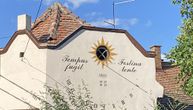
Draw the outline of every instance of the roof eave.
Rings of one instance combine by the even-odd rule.
[[[5,48],[0,49],[0,54],[2,54],[6,53],[13,42],[17,37],[19,35],[26,34],[36,46],[40,49],[48,48],[47,47],[47,45],[43,45],[38,42],[38,41],[30,31],[26,30],[18,30],[20,31],[16,31],[8,42],[6,46],[5,47]]]
[[[138,50],[146,57],[154,58],[155,56],[154,54],[150,54],[134,39],[135,38],[131,36],[126,30],[120,29],[104,28],[100,27],[88,26],[82,26],[80,27],[69,35],[67,36],[60,42],[56,44],[53,44],[41,45],[35,37],[30,31],[26,30],[24,30],[16,31],[11,38],[5,48],[0,50],[0,54],[3,54],[7,52],[10,46],[17,36],[23,34],[27,34],[28,36],[34,43],[39,49],[49,48],[50,49],[55,49],[57,48],[67,41],[72,37],[78,32],[84,29],[87,30],[97,31],[110,32],[122,33],[126,34],[129,39]]]
[[[82,26],[80,27],[68,36],[66,37],[60,42],[56,44],[54,44],[48,45],[48,48],[51,49],[55,49],[57,48],[67,41],[72,37],[78,32],[83,29],[88,30],[96,31],[111,32],[122,33],[126,34],[129,39],[138,50],[146,57],[154,58],[155,56],[156,55],[152,53],[150,54],[136,41],[132,35],[128,33],[128,31],[121,29],[105,28],[101,27],[89,26]]]

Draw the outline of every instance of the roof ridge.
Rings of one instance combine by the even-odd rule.
[[[61,13],[59,5],[55,4],[54,3],[54,7],[51,9],[55,9],[52,11],[54,11],[53,14],[53,18],[50,20],[53,20],[51,25],[52,27],[51,26],[49,30],[50,34],[50,37],[54,39],[56,38],[56,33],[57,35],[58,28],[60,21]]]
[[[66,14],[69,14],[75,18],[76,18],[77,21],[78,19],[81,24],[87,24],[85,20],[80,19],[80,17],[76,15],[70,10],[66,7],[62,5],[60,5],[62,4],[58,2],[54,3],[60,7],[60,9],[63,9],[60,11],[64,12],[67,11],[68,13]]]
[[[86,21],[84,21],[78,16],[77,16],[71,11],[66,7],[61,4],[62,3],[57,2],[52,5],[39,17],[37,19],[32,26],[32,32],[36,38],[42,42],[52,43],[54,44],[59,42],[65,38],[71,33],[82,26],[91,26],[91,25],[86,23]]]
[[[66,7],[64,6],[59,2],[56,2],[47,9],[44,13],[42,13],[44,14],[37,18],[37,20],[33,23],[32,24],[32,30],[34,28],[40,23],[44,21],[46,20],[44,19],[47,19],[53,10],[53,9],[58,8],[58,10],[62,9],[61,10],[63,13],[68,12],[65,14],[68,14],[72,16],[78,20],[79,22],[80,23],[85,25],[89,25],[87,26],[91,25],[85,22],[87,21],[80,19],[80,17],[76,15],[70,10]]]
[[[55,3],[48,8],[43,14],[36,19],[32,25],[32,29],[36,27],[34,26],[36,26],[40,23],[44,21],[51,15],[52,15],[52,11],[57,8],[60,6],[58,5],[62,5],[58,2]]]

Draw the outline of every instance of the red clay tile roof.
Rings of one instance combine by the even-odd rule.
[[[181,86],[184,82],[183,81],[179,81],[177,78],[178,76],[178,72],[179,74],[180,70],[176,65],[175,67],[165,68],[164,67],[163,71],[157,71],[156,78],[159,83],[164,87],[164,94],[173,98],[174,98],[174,99],[187,104],[193,105],[193,98],[187,95],[183,90]]]
[[[84,23],[86,22],[80,19],[80,18],[76,16],[70,11],[65,7],[63,6],[59,3],[56,3],[49,8],[48,8],[44,14],[38,18],[32,26],[32,34],[39,40],[44,37],[50,38],[53,39],[48,41],[49,45],[56,44],[57,44],[60,42],[76,30],[82,26],[87,26],[90,24]]]

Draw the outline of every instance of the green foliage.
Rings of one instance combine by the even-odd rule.
[[[163,104],[158,101],[157,107],[153,110],[185,110],[188,106],[189,105],[180,102],[176,100],[174,100],[170,98],[169,99],[168,97],[167,102],[166,104]]]
[[[174,60],[175,64],[179,66],[181,71],[179,75],[181,79],[186,79],[183,87],[186,92],[190,95],[193,96],[193,59],[193,0],[173,0],[173,3],[181,6],[180,11],[183,19],[183,23],[180,29],[181,32],[177,38],[177,43],[178,43],[170,52],[168,56],[168,58]]]
[[[92,99],[90,92],[87,88],[86,84],[83,82],[82,81],[82,86],[79,86],[77,91],[76,89],[75,89],[69,85],[64,88],[66,92],[67,93],[63,93],[62,90],[59,89],[57,85],[56,88],[51,88],[53,87],[46,86],[47,91],[44,93],[42,94],[47,96],[43,98],[46,100],[47,99],[51,100],[49,102],[49,103],[44,101],[44,100],[40,100],[41,102],[41,110],[93,110],[94,103],[91,101]]]
[[[188,18],[192,18],[193,14],[193,1],[191,0],[173,0],[173,3],[176,4],[177,4],[181,6],[180,11],[180,12],[182,16],[183,17]]]
[[[41,110],[53,110],[51,109],[58,110],[70,110],[70,108],[68,102],[63,99],[65,99],[60,90],[59,89],[55,89],[47,86],[47,90],[46,95],[48,95],[52,100],[52,104],[48,103],[44,101],[41,102],[41,106],[42,104]]]
[[[73,107],[74,110],[93,110],[94,103],[90,100],[92,100],[91,94],[87,87],[87,85],[83,82],[82,81],[82,86],[79,86],[78,88],[78,92],[76,92],[74,88],[67,88],[67,92],[69,99],[70,103]]]

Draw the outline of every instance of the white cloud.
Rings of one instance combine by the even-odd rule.
[[[54,2],[60,1],[58,0],[43,0],[43,1],[45,5],[49,5],[53,3]]]
[[[92,13],[88,14],[90,16],[95,16],[99,14],[96,12],[90,12]]]
[[[125,29],[129,29],[131,27],[136,25],[137,23],[138,25],[139,19],[135,18],[131,18],[129,19],[122,19],[120,23],[119,27]]]
[[[147,27],[151,27],[152,25],[152,21],[150,20],[148,20],[145,25]]]
[[[103,21],[94,21],[89,23],[91,24],[91,25],[99,27],[106,27],[110,25],[108,24],[107,24]]]
[[[65,0],[65,2],[61,0],[43,0],[43,3],[46,5],[50,5],[55,2],[59,2],[59,1],[63,3],[65,6],[69,6],[69,4],[73,5],[74,8],[78,8],[79,7],[83,4],[88,3],[96,3],[100,0]],[[38,1],[40,0],[36,0],[34,1]]]
[[[80,7],[80,5],[87,3],[96,3],[100,0],[66,0],[74,6],[74,8],[76,8]]]
[[[136,25],[139,21],[137,18],[124,19],[116,18],[115,21],[116,27],[127,29],[128,29],[132,26]],[[113,20],[111,19],[98,18],[97,20],[90,22],[91,25],[99,27],[112,27],[111,23],[112,24],[113,24]]]
[[[69,3],[65,2],[64,5],[65,7],[69,8],[69,6],[70,8]]]
[[[130,18],[132,19],[125,20],[126,25],[134,26],[135,25],[140,21],[136,18]]]
[[[111,23],[112,24],[113,24],[113,20],[111,19],[99,18],[95,21],[90,22],[91,25],[99,27],[112,27]],[[118,25],[120,21],[121,20],[117,18],[116,20],[115,18],[115,22],[117,26]]]
[[[131,29],[129,28],[138,24],[139,20],[138,18],[133,18],[127,19],[123,18],[125,19],[120,19],[120,24],[119,22],[118,27],[126,30]]]
[[[91,18],[98,17],[102,15],[102,13],[98,12],[92,12],[85,15],[85,17],[87,17]]]
[[[136,25],[139,21],[137,18],[125,19],[116,18],[115,21],[116,27],[126,29],[128,29],[132,26]],[[91,25],[99,27],[111,27],[112,29],[113,25],[110,24],[113,24],[113,20],[111,19],[98,18],[97,20],[90,22]]]
[[[50,5],[55,2],[59,1],[61,0],[43,0],[43,4],[46,5]],[[33,1],[40,2],[40,0],[39,0],[35,0]]]
[[[100,17],[101,15],[102,17],[102,13],[101,12],[97,12],[93,11],[93,12],[88,13],[83,16],[85,17],[87,21],[91,21],[95,20],[95,19]]]
[[[161,59],[166,59],[166,55],[162,54],[161,55]]]
[[[167,59],[165,54],[161,54],[161,59],[166,62],[172,61],[169,59]]]

